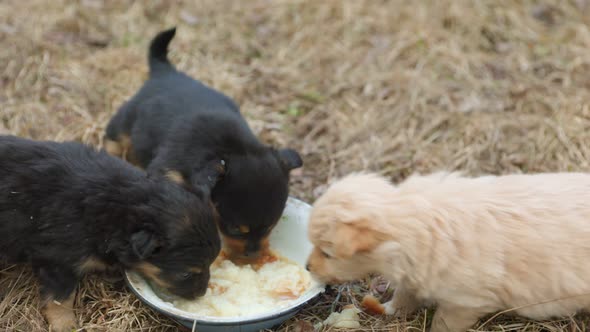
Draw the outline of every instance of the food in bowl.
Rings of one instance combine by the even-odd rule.
[[[232,317],[226,316],[209,316],[183,310],[174,306],[173,302],[178,298],[165,299],[160,293],[158,288],[140,275],[131,271],[125,271],[126,281],[130,289],[140,300],[153,309],[177,321],[189,330],[197,330],[203,332],[256,332],[267,329],[271,329],[297,314],[305,303],[317,298],[325,289],[325,284],[313,279],[309,288],[300,296],[285,307],[277,308],[256,314]],[[289,198],[282,217],[269,236],[269,247],[275,252],[300,266],[305,266],[308,257],[312,250],[313,246],[307,239],[307,223],[311,207],[306,203],[294,198]],[[237,262],[238,266],[243,262]]]
[[[310,288],[314,282],[309,272],[298,264],[276,254],[270,252],[262,256],[255,262],[251,264],[243,264],[230,260],[223,251],[218,258],[211,266],[211,276],[206,294],[195,300],[187,300],[175,297],[171,302],[176,308],[204,316],[231,317],[252,315],[266,312],[288,306]]]

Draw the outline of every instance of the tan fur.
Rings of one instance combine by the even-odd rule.
[[[105,139],[104,146],[105,151],[110,154],[117,157],[121,157],[123,154],[123,148],[119,142],[110,140],[109,139]]]
[[[255,262],[262,256],[270,255],[270,248],[269,241],[268,237],[261,239],[260,244],[260,250],[258,251],[258,255],[253,255],[250,257],[245,257],[246,240],[237,239],[229,237],[222,235],[223,243],[226,254],[231,260],[240,264],[249,264]]]
[[[315,204],[311,213],[309,236],[315,247],[309,259],[310,271],[326,282],[355,280],[373,272],[383,274],[397,287],[393,300],[386,304],[386,312],[398,315],[414,310],[425,301],[439,303],[430,331],[465,331],[485,314],[515,308],[515,313],[534,319],[543,319],[555,316],[566,316],[590,307],[590,265],[585,262],[590,256],[590,175],[577,173],[495,176],[469,178],[453,173],[437,173],[427,176],[413,176],[397,187],[377,175],[367,174],[351,175],[333,184]]]
[[[185,182],[184,178],[180,172],[173,170],[169,170],[165,173],[165,177],[174,182],[178,184],[184,184]]]
[[[241,255],[244,254],[246,246],[246,241],[244,240],[232,238],[224,235],[222,236],[223,240],[224,248],[228,251],[228,255],[232,255],[237,254]]]
[[[49,324],[49,330],[52,332],[70,332],[76,328],[76,321],[73,309],[74,303],[75,293],[71,293],[73,294],[67,299],[61,302],[50,299],[47,299],[45,304],[42,309],[42,312]]]
[[[124,158],[125,156],[131,148],[131,138],[127,135],[120,135],[115,141],[106,139],[104,144],[106,152],[112,155],[117,157]]]
[[[115,141],[107,139],[105,139],[104,145],[104,149],[107,153],[125,160],[134,165],[141,168],[140,164],[133,154],[131,138],[127,135],[120,135]]]
[[[135,266],[135,270],[136,270],[142,274],[151,281],[163,288],[169,288],[172,286],[168,282],[160,278],[161,270],[160,268],[150,263],[146,262],[141,262]]]
[[[260,240],[260,247],[259,251],[260,255],[266,255],[270,254],[270,244],[268,236]]]
[[[192,267],[188,269],[190,270],[188,271],[192,271],[191,272],[199,274],[203,272],[203,270],[199,267]]]
[[[109,267],[106,263],[95,257],[89,257],[84,261],[79,264],[78,269],[81,274],[84,274],[88,272],[93,272],[104,271],[110,268]]]

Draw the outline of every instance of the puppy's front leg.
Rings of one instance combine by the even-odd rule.
[[[76,321],[73,309],[74,300],[75,296],[75,292],[73,292],[65,299],[60,301],[51,297],[48,297],[43,300],[45,303],[42,308],[42,312],[49,325],[49,330],[52,332],[70,332],[76,329]]]
[[[472,308],[450,305],[439,305],[433,317],[430,332],[463,332],[471,328],[484,313],[478,310]]]
[[[35,266],[35,271],[40,283],[42,312],[48,323],[51,332],[70,332],[76,328],[76,321],[73,309],[75,294],[75,289],[78,282],[78,276],[70,269],[47,263],[42,263],[44,264]]]
[[[408,290],[402,286],[395,289],[393,297],[391,301],[384,303],[385,310],[385,314],[389,315],[393,315],[396,317],[404,317],[405,315],[410,314],[417,310],[421,304],[412,292]]]

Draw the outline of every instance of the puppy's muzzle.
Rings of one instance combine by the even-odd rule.
[[[147,280],[152,289],[157,293],[160,298],[167,301],[174,301],[176,296],[187,300],[193,300],[206,294],[207,287],[191,288],[191,289],[175,287],[162,287],[150,280]]]
[[[228,236],[224,236],[224,246],[228,253],[231,257],[249,259],[255,259],[261,256],[264,251],[268,246],[267,241],[258,239],[236,239]]]
[[[184,299],[189,300],[193,300],[199,297],[201,297],[205,295],[207,290],[207,287],[202,287],[198,289],[193,289],[189,290],[185,289],[170,289],[169,291],[173,294]]]
[[[261,248],[260,241],[247,241],[244,252],[244,256],[250,258],[258,258],[260,255],[260,250]]]

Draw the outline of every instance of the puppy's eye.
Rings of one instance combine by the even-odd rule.
[[[329,258],[327,259],[331,258],[331,256],[325,252],[323,251],[321,251],[321,253],[324,258]]]
[[[233,235],[241,235],[242,233],[240,227],[241,226],[230,225],[226,227],[228,234]]]
[[[187,280],[191,278],[194,274],[190,272],[185,272],[183,273],[182,273],[178,275],[179,279],[183,280]]]

